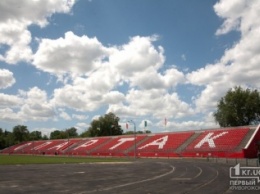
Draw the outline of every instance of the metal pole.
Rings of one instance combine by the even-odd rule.
[[[35,151],[34,146],[35,148],[34,141],[34,136],[33,139],[33,156]],[[35,133],[36,133],[36,132],[35,131]]]
[[[134,126],[134,157],[136,160],[136,125],[134,121],[132,120],[131,120],[127,122],[131,122]]]
[[[67,145],[67,153],[69,157],[69,132],[68,130],[68,134]]]
[[[134,157],[136,160],[136,126],[134,122]]]

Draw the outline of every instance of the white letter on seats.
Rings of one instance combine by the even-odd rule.
[[[214,148],[216,147],[215,142],[212,140],[214,140],[228,133],[229,132],[223,132],[215,136],[211,137],[214,133],[212,132],[210,133],[208,133],[197,145],[193,148],[200,148],[203,144],[207,142],[209,146],[209,147]]]
[[[133,138],[122,138],[118,140],[120,142],[118,143],[112,147],[108,149],[112,150],[121,145],[127,141],[132,141],[135,139]]]
[[[99,140],[94,139],[96,140],[92,140],[85,142],[87,143],[82,144],[79,146],[73,149],[75,150],[82,147],[87,147],[97,142]]]
[[[163,149],[163,148],[166,143],[168,139],[168,135],[166,136],[165,136],[154,141],[139,148],[137,149],[142,149],[147,147],[153,145],[159,146],[158,149]]]
[[[21,145],[14,149],[15,151],[21,149],[22,149],[32,144],[33,143],[28,142],[30,143],[27,143],[23,145]]]
[[[48,149],[49,150],[56,148],[56,150],[58,150],[67,144],[68,144],[67,140],[66,142],[59,144]]]
[[[30,150],[37,150],[42,148],[52,143],[53,142],[47,141],[49,142],[46,142],[42,144],[40,144],[39,146],[33,147],[35,148]]]

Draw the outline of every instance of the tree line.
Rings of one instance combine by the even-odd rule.
[[[89,128],[84,132],[78,135],[77,129],[74,127],[62,130],[56,130],[50,133],[49,137],[45,134],[44,136],[41,131],[34,131],[30,132],[27,127],[28,126],[22,125],[18,125],[13,128],[12,132],[0,128],[0,150],[13,145],[26,141],[32,141],[41,140],[56,139],[79,138],[88,137],[109,136],[122,135],[131,134],[135,133],[132,131],[128,131],[124,133],[119,123],[120,119],[113,113],[109,113],[99,117],[99,118],[92,121]],[[143,133],[142,131],[137,131],[138,134]],[[146,133],[151,133],[150,131],[146,131]]]
[[[64,139],[68,137],[68,136],[72,138],[74,137],[78,137],[77,130],[77,129],[73,127],[68,129],[66,129],[63,131],[56,130],[56,131],[51,132],[50,137],[49,137],[46,135],[42,135],[42,132],[40,131],[35,131],[29,132],[27,126],[23,125],[18,125],[12,128],[14,129],[11,132],[0,128],[0,150],[13,145],[18,144],[25,141],[47,140],[50,139]]]

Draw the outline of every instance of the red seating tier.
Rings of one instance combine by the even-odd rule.
[[[180,133],[162,134],[156,134],[150,138],[146,141],[139,145],[138,146],[137,151],[140,152],[147,152],[151,151],[162,152],[173,151],[177,149],[180,146],[189,138],[195,133],[193,132],[182,132],[184,133]]]
[[[249,128],[233,128],[235,129],[231,129],[225,130],[226,129],[210,131],[205,131],[200,134],[197,139],[196,139],[184,150],[189,151],[195,151],[193,152],[202,151],[231,151],[235,149],[243,139],[249,130]]]
[[[224,156],[229,157],[236,156],[243,157],[243,149],[246,143],[248,143],[250,137],[246,136],[251,128],[248,127],[238,127],[240,128],[235,128],[201,131],[194,131],[170,133],[148,134],[136,135],[136,142],[135,140],[135,135],[107,137],[99,137],[83,139],[77,139],[45,140],[25,142],[3,150],[2,153],[33,154],[61,154],[84,155],[122,156],[126,155],[131,156],[150,157],[172,157],[185,156],[190,157],[203,156],[213,156],[222,157]],[[254,142],[259,141],[260,135],[254,137]],[[260,130],[256,130],[258,134]],[[241,143],[243,140],[243,146]]]
[[[114,138],[106,144],[105,144],[99,148],[94,151],[97,153],[107,153],[122,152],[122,153],[126,151],[130,148],[134,146],[134,141],[135,139],[133,135],[131,136],[119,136]],[[147,136],[140,135],[138,136],[136,136],[136,143],[137,143],[144,139]]]

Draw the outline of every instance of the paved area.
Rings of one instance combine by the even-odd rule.
[[[121,194],[155,194],[190,193],[194,194],[209,193],[215,194],[226,193],[259,193],[259,191],[235,191],[229,190],[229,166],[226,164],[219,164],[203,161],[193,161],[177,159],[139,159],[130,163],[90,164],[74,164],[30,165],[0,166],[0,194],[9,194],[24,193],[28,194],[43,193],[65,193],[86,194],[90,193],[99,194],[99,193],[106,194],[116,193]]]

